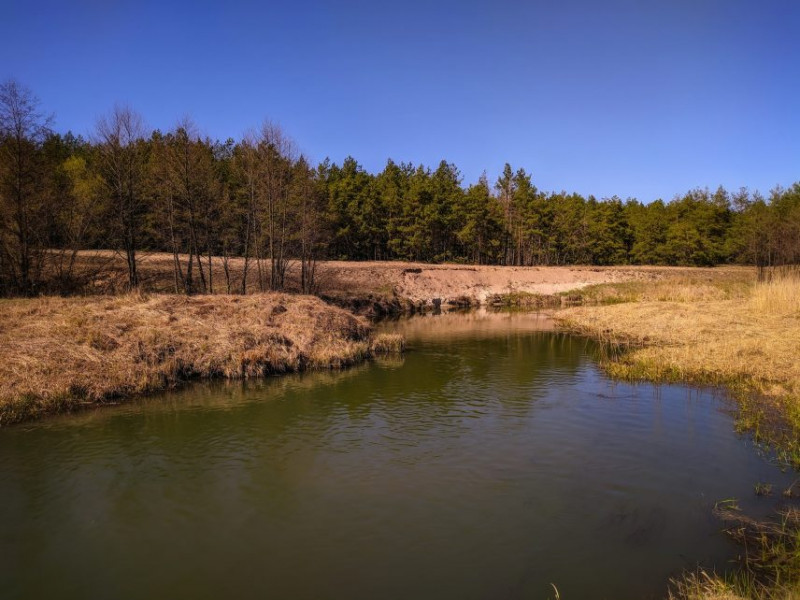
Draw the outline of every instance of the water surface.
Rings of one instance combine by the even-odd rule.
[[[549,322],[533,315],[470,314],[415,319],[383,327],[407,332],[410,348],[404,359],[384,360],[340,373],[314,373],[245,384],[206,384],[121,407],[0,431],[0,598],[395,598],[468,599],[553,597],[551,581],[565,598],[663,598],[668,577],[697,564],[724,569],[736,550],[722,535],[710,511],[717,500],[736,496],[745,510],[765,514],[776,500],[754,497],[753,485],[760,480],[787,487],[793,475],[782,473],[734,430],[730,405],[721,394],[682,386],[629,385],[610,382],[598,369],[590,341],[554,332]]]

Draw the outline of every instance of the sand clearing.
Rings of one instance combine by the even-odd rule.
[[[696,273],[707,270],[709,274],[720,270],[671,267],[590,267],[586,266],[556,267],[523,267],[448,265],[433,265],[421,263],[389,262],[323,262],[318,266],[322,291],[355,294],[372,293],[397,296],[418,303],[441,299],[443,303],[465,297],[483,304],[489,297],[499,294],[526,293],[547,295],[581,289],[590,285],[631,281],[653,281],[685,271]]]

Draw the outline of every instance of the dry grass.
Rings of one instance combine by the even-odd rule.
[[[720,267],[712,269],[675,268],[671,270],[665,269],[650,278],[589,286],[581,290],[576,294],[589,303],[612,304],[631,302],[656,301],[689,302],[736,299],[746,296],[755,279],[755,271],[740,267]]]
[[[0,301],[0,425],[113,400],[172,387],[190,378],[246,378],[307,369],[329,369],[351,365],[368,357],[374,352],[370,329],[363,320],[312,297],[272,294],[256,294],[245,296],[216,296],[134,295],[70,299],[52,298]],[[388,351],[388,341],[380,342],[381,351]],[[400,345],[394,340],[391,350]]]
[[[761,284],[755,287],[750,296],[750,309],[757,313],[795,317],[800,316],[800,276],[794,276],[790,275]]]
[[[727,579],[701,571],[687,574],[672,581],[671,589],[668,596],[668,600],[800,600],[800,591],[797,586],[769,585],[762,585],[745,576],[734,577]]]
[[[399,334],[383,333],[375,336],[371,346],[373,354],[377,355],[398,354],[402,353],[405,347],[405,340],[403,336]]]
[[[704,571],[688,574],[672,581],[672,588],[669,593],[668,600],[746,600],[743,596],[739,595],[733,585],[714,575],[710,575]]]

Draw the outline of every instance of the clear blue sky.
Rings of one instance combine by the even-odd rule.
[[[387,158],[435,166],[442,157],[457,164],[469,184],[485,169],[493,181],[506,161],[531,172],[539,189],[576,191],[585,195],[668,199],[695,186],[761,189],[800,181],[800,3],[795,0],[602,0],[395,2],[345,0],[325,3],[302,0],[267,2],[206,1],[116,2],[110,0],[10,1],[0,21],[0,78],[14,77],[31,88],[55,116],[58,130],[89,134],[98,118],[119,101],[140,111],[151,128],[169,129],[181,116],[190,115],[211,138],[238,137],[267,118],[279,123],[313,161],[354,155],[369,171],[381,170]]]

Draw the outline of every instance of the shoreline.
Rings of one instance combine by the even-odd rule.
[[[50,414],[68,412],[177,387],[187,381],[212,378],[241,379],[314,369],[337,369],[367,360],[375,354],[403,351],[400,336],[374,335],[367,319],[482,307],[487,310],[552,310],[583,303],[604,311],[611,292],[613,301],[629,301],[635,290],[672,289],[682,280],[694,293],[703,286],[726,290],[741,284],[743,269],[533,267],[467,267],[452,265],[409,266],[405,263],[337,263],[340,280],[327,279],[333,290],[349,288],[349,296],[308,296],[270,292],[241,295],[186,295],[145,293],[1,300],[0,329],[0,390],[0,427]],[[552,286],[555,280],[568,279],[580,287],[549,293],[521,291],[522,285],[509,285],[504,293],[492,293],[481,300],[466,295],[475,287],[455,287],[480,279],[504,278],[525,272],[529,286]],[[400,276],[422,284],[409,287],[417,299],[376,292],[389,279]],[[420,294],[437,294],[449,289],[454,295],[446,304],[439,298],[429,299]],[[591,328],[578,333],[593,335]]]
[[[553,316],[565,331],[588,336],[604,344],[610,353],[600,364],[610,376],[629,381],[674,382],[722,386],[729,390],[739,407],[737,426],[740,431],[752,432],[757,441],[765,442],[774,447],[786,462],[796,468],[800,467],[800,367],[796,360],[800,347],[800,280],[787,280],[732,289],[710,287],[702,292],[696,287],[665,286],[639,291],[640,296],[609,303],[568,308]],[[609,294],[609,289],[599,289],[599,295]]]
[[[655,287],[649,290],[600,288],[594,292],[611,304],[570,308],[553,316],[565,331],[592,337],[611,351],[600,365],[612,378],[630,381],[677,382],[725,387],[738,406],[736,430],[751,434],[756,442],[770,448],[783,468],[800,469],[800,365],[796,359],[800,351],[800,277],[792,276],[735,288],[711,284],[704,289],[694,286]],[[759,522],[740,512],[734,498],[723,502],[723,511],[714,510],[726,534],[744,549],[740,568],[725,577],[700,570],[687,572],[670,581],[669,600],[703,600],[760,598],[778,600],[795,598],[800,587],[800,511],[792,505]],[[791,487],[782,494],[787,502],[798,497]],[[769,495],[770,491],[756,484],[755,493]]]

